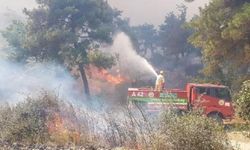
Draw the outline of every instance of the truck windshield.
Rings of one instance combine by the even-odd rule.
[[[203,94],[214,97],[219,99],[223,99],[227,101],[231,101],[231,98],[230,93],[228,88],[224,88],[208,87],[197,87],[197,90],[198,94]]]
[[[214,96],[218,98],[223,99],[229,101],[231,100],[230,93],[228,89],[226,88],[214,88],[214,92],[215,92]]]

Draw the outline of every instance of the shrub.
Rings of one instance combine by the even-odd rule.
[[[224,131],[222,126],[210,119],[200,115],[194,114],[189,114],[182,116],[177,116],[169,113],[164,116],[158,136],[157,140],[155,142],[154,149],[158,149],[181,150],[224,150],[233,149],[228,145],[230,145],[227,138],[226,134]]]
[[[21,142],[34,143],[32,142],[42,143],[46,140],[48,136],[47,137],[48,132],[46,128],[46,121],[49,117],[50,114],[49,111],[58,109],[57,103],[54,101],[52,101],[52,97],[46,94],[39,98],[35,100],[29,97],[27,98],[25,102],[18,103],[16,106],[12,106],[12,107],[7,105],[1,109],[0,118],[1,136],[2,140],[8,141],[10,142],[14,142],[18,141]]]
[[[53,142],[58,144],[66,142],[75,142],[73,138],[70,137],[71,133],[75,133],[75,127],[71,127],[71,129],[67,126],[67,122],[60,120],[60,118],[71,119],[69,122],[76,118],[75,116],[74,110],[70,109],[66,104],[59,100],[56,95],[44,92],[40,96],[34,97],[27,97],[25,101],[19,103],[14,106],[5,105],[0,108],[0,137],[1,141],[25,143],[29,144],[40,143],[44,143]],[[57,130],[63,130],[63,132],[60,132]],[[60,134],[62,135],[58,136],[59,132]]]
[[[246,80],[248,81],[243,82],[241,89],[238,95],[237,96],[236,102],[237,106],[237,112],[239,116],[243,119],[248,120],[250,120],[250,80]]]

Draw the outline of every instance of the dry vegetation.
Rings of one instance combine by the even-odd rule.
[[[92,109],[93,105],[86,108],[77,108],[67,102],[61,100],[56,96],[47,92],[43,92],[40,96],[34,97],[28,97],[25,101],[14,106],[5,105],[1,106],[0,113],[0,145],[6,149],[11,149],[17,147],[21,147],[43,149],[54,149],[60,147],[63,149],[68,149],[73,146],[76,149],[96,149],[101,148],[110,149],[118,147],[122,147],[128,149],[153,149],[162,150],[166,149],[179,150],[216,150],[231,149],[228,143],[226,135],[222,127],[210,120],[197,114],[190,114],[182,116],[177,116],[171,113],[165,113],[159,118],[154,116],[149,117],[139,109],[134,111],[124,108],[119,108],[119,111],[113,111],[108,112],[101,109]]]
[[[185,115],[180,117],[173,115],[165,115],[165,116],[162,122],[161,136],[162,138],[159,144],[161,150],[163,145],[169,149],[176,150],[201,150],[199,149],[206,150],[224,150],[233,149],[230,145],[224,130],[222,126],[210,119],[202,116],[198,113],[198,114],[193,113],[191,114]]]

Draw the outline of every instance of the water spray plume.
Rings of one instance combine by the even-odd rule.
[[[153,67],[148,61],[144,59],[145,60],[145,64],[150,71],[152,71],[152,72],[156,77],[158,75],[154,68]]]
[[[153,77],[157,76],[157,74],[153,67],[146,59],[139,55],[138,55],[136,51],[133,47],[132,43],[130,39],[125,33],[121,32],[122,33],[119,33],[115,36],[113,44],[111,48],[112,49],[112,53],[117,54],[119,54],[119,66],[123,72],[124,72],[132,78],[138,78],[142,79],[144,77],[146,78]]]

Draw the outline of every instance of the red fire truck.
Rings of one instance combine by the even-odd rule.
[[[128,100],[131,107],[135,106],[134,104],[142,106],[146,111],[151,112],[159,111],[169,109],[169,108],[174,109],[181,111],[188,111],[192,110],[199,109],[203,110],[204,114],[209,117],[211,117],[219,121],[222,121],[222,119],[232,119],[234,112],[229,88],[227,86],[211,84],[204,84],[188,83],[185,90],[175,89],[165,90],[161,92],[155,91],[151,88],[128,88]]]

